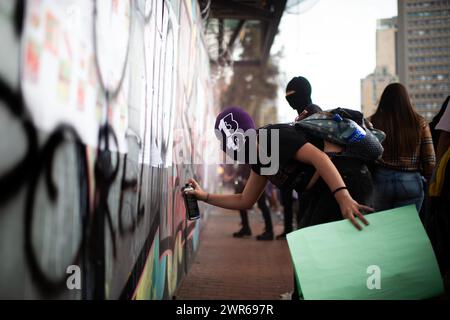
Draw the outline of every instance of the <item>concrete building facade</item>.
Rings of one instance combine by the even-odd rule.
[[[419,113],[429,120],[436,114],[445,99],[450,92],[450,0],[398,0],[398,29],[399,79],[408,89],[413,103]]]
[[[390,83],[398,81],[397,72],[397,20],[396,16],[391,18],[377,20],[376,41],[376,66],[374,72],[361,80],[361,109],[366,117],[372,115],[375,111],[382,93],[386,86]]]

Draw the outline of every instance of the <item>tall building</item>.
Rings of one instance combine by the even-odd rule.
[[[429,120],[434,116],[450,92],[450,0],[398,0],[398,27],[399,79],[408,89],[413,103],[420,114]]]
[[[387,68],[376,68],[374,73],[370,74],[365,78],[361,80],[361,110],[365,117],[371,116],[375,111],[378,105],[380,97],[387,85],[394,82],[398,82],[398,77],[387,72]]]
[[[378,104],[381,95],[386,86],[390,83],[398,81],[397,72],[396,45],[397,47],[397,20],[396,16],[391,18],[377,20],[376,41],[376,66],[374,72],[361,80],[361,109],[364,115],[367,117],[373,114]]]
[[[397,17],[390,18],[382,19],[377,20],[376,41],[376,66],[380,68],[386,68],[386,72],[392,75],[397,75],[397,61],[396,57],[397,36]]]

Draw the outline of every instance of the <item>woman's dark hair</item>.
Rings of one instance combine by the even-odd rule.
[[[385,151],[385,155],[396,158],[402,156],[411,156],[415,151],[420,140],[420,129],[421,117],[414,109],[412,105],[406,88],[401,83],[392,83],[387,86],[383,92],[376,112],[371,116],[371,121],[375,128],[382,130],[386,133],[386,138],[383,143]]]

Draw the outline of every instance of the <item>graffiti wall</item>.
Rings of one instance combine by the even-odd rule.
[[[214,190],[216,167],[189,161],[205,151],[205,137],[212,135],[215,115],[208,58],[202,35],[202,22],[196,0],[20,0],[0,2],[0,195],[0,298],[50,299],[164,299],[171,298],[188,270],[198,246],[201,224],[207,216],[207,207],[201,207],[202,220],[188,221],[180,190],[189,177],[196,177],[207,189]],[[67,285],[73,270],[79,270],[82,283],[74,288]]]

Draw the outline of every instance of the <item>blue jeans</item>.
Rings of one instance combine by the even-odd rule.
[[[405,172],[381,167],[377,167],[373,175],[374,189],[374,206],[377,212],[378,211],[386,210],[408,205],[415,204],[418,212],[420,211],[424,197],[423,182],[422,177],[419,172]]]

